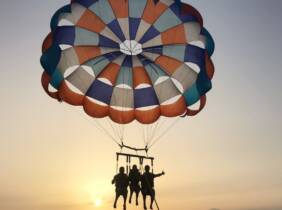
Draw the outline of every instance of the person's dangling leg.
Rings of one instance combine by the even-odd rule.
[[[133,193],[134,192],[131,186],[130,188],[130,192],[129,203],[131,204]]]
[[[151,199],[150,209],[153,209],[153,203],[155,200],[155,192],[153,188],[150,194],[152,195],[150,195]]]
[[[142,192],[143,198],[143,202],[144,210],[147,210],[146,203],[146,194],[145,193],[143,194]]]
[[[123,194],[124,204],[123,205],[123,209],[126,210],[127,194],[128,194],[127,189]]]
[[[136,206],[140,205],[139,204],[138,201],[140,190],[141,189],[136,189]]]
[[[118,207],[117,206],[117,202],[120,196],[120,195],[117,191],[116,193],[116,197],[114,203],[114,208]]]
[[[152,196],[150,196],[151,198],[150,209],[153,209],[153,204],[154,200]]]

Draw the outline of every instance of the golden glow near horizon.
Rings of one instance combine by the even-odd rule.
[[[101,198],[95,198],[94,203],[96,207],[98,207],[102,206],[103,202]]]
[[[111,186],[110,181],[105,179],[95,180],[95,178],[93,178],[93,180],[88,182],[83,190],[85,192],[86,192],[87,201],[86,202],[90,201],[94,206],[95,207],[99,208],[100,207],[104,207],[105,205],[105,200],[112,200],[111,197],[112,197],[114,188]],[[81,198],[84,199],[86,198]]]

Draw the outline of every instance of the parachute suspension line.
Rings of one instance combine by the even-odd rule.
[[[117,153],[116,158],[116,175],[118,173],[119,167],[119,155]]]
[[[161,138],[166,134],[179,122],[180,118],[181,117],[179,117],[175,119],[173,123],[171,123],[171,125],[166,129],[165,130],[162,134],[161,134],[154,140],[153,140],[151,144],[148,148],[149,149],[150,149],[161,140],[162,140]]]
[[[76,114],[81,118],[85,119],[87,121],[93,126],[97,129],[99,130],[107,136],[108,136],[110,140],[112,140],[115,144],[120,145],[120,144],[116,139],[115,137],[111,135],[111,133],[106,130],[98,121],[97,119],[96,121],[94,117],[93,120],[94,121],[90,121],[87,117],[83,116],[82,115],[78,110],[74,109],[75,111],[74,113],[73,111],[71,112]]]
[[[153,125],[150,124],[147,128],[147,145],[149,140],[150,139],[152,128]]]
[[[144,159],[141,157],[139,159],[139,163],[140,167],[139,165],[141,173],[143,174],[144,171],[143,162]]]
[[[107,121],[113,131],[114,134],[116,135],[120,142],[120,144],[122,144],[124,136],[124,132],[121,132],[119,128],[116,126],[115,125],[111,120],[107,118]]]
[[[129,155],[128,159],[129,157],[129,172],[131,169],[131,157]]]
[[[145,126],[146,140],[146,146],[148,143],[149,129],[148,129],[150,125],[146,125],[148,126]]]
[[[123,130],[122,126],[124,125],[121,125],[117,124],[117,128],[120,138],[121,143],[123,143],[124,133],[123,135]]]
[[[161,129],[162,128],[163,128],[167,121],[167,118],[163,117],[162,118],[158,120],[158,122],[157,126],[154,130],[154,135],[153,133],[152,139],[151,137],[148,143],[149,146],[158,134]]]
[[[119,134],[115,128],[112,124],[110,120],[108,119],[106,119],[106,120],[113,131],[113,132],[118,138],[119,139],[120,139],[120,135]]]
[[[140,128],[140,132],[142,133],[142,138],[144,145],[145,148],[146,146],[146,142],[144,132],[144,128],[143,130],[144,126],[142,123],[140,126],[141,127],[137,126]]]
[[[126,156],[126,173],[128,176],[129,172],[129,156]]]
[[[152,139],[155,137],[155,133],[156,134],[160,124],[160,121],[162,120],[158,120],[153,126],[155,127],[152,129],[153,131],[150,136],[149,140],[147,144],[149,144],[147,146],[151,143]]]
[[[152,139],[156,138],[154,137],[158,134],[158,130],[159,131],[166,120],[167,119],[162,119],[158,121],[156,127],[152,136],[150,140],[150,144],[152,140]]]
[[[158,122],[156,122],[152,125],[151,130],[151,132],[149,138],[149,140],[150,142],[153,137],[155,132],[155,130],[157,127],[158,126]]]
[[[124,135],[126,127],[126,125],[123,125],[121,130],[121,134],[122,142],[124,139]]]
[[[147,136],[146,129],[146,125],[145,125],[142,127],[143,131],[144,141],[144,145],[147,145]]]
[[[108,135],[108,137],[114,141],[118,146],[119,144],[120,143],[116,140],[117,139],[113,137],[110,133],[111,132],[109,132],[98,122],[99,121],[94,119],[93,123],[94,122],[98,125],[98,129],[100,126],[100,130],[105,132],[106,135]]]

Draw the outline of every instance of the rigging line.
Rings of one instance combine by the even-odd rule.
[[[147,146],[148,144],[148,143],[150,140],[153,132],[154,124],[150,124],[152,125],[149,125],[149,133],[147,141]]]
[[[165,126],[167,121],[166,117],[165,119],[164,117],[160,122],[158,126],[158,127],[155,128],[154,133],[154,134],[151,138],[148,144],[148,146],[154,141],[157,136],[161,135],[162,131],[165,131],[167,126]]]
[[[144,125],[142,124],[141,123],[139,127],[137,124],[137,127],[139,128],[139,132],[142,134],[142,139],[141,139],[143,142],[145,147],[146,145],[143,129]]]
[[[153,125],[149,124],[147,127],[147,143],[149,139],[151,134],[151,126]]]
[[[144,146],[146,146],[147,142],[146,144],[146,138],[144,132],[144,125],[142,125],[142,129],[143,139]]]
[[[117,127],[120,137],[120,138],[123,144],[124,141],[122,131],[122,127],[125,125],[121,124],[118,124]]]
[[[77,110],[75,109],[74,108],[75,112],[71,112],[77,114],[79,117],[84,119],[94,126],[95,128],[99,130],[103,133],[106,134],[109,138],[111,140],[119,146],[120,146],[120,143],[105,129],[98,121],[97,123],[97,119],[96,121],[94,117],[93,120],[94,121],[90,121],[87,117],[83,117],[81,113]],[[97,125],[98,123],[98,127]]]
[[[147,127],[147,138],[146,142],[148,142],[150,135],[150,130],[152,129],[150,129],[152,125],[149,124]]]
[[[144,125],[142,123],[140,126],[140,131],[142,135],[142,141],[145,142],[145,138],[143,129]]]
[[[145,139],[145,143],[147,146],[148,136],[148,125],[145,125],[144,127]]]
[[[113,135],[117,137],[118,139],[119,137],[112,126],[110,124],[108,118],[106,118],[106,123],[107,121],[108,127],[109,125],[113,132]]]
[[[149,147],[149,149],[151,148],[160,141],[162,137],[166,134],[179,122],[180,118],[179,116],[173,123],[171,123],[170,127],[169,127],[159,136],[155,139]]]
[[[159,120],[159,122],[158,127],[156,127],[154,135],[150,140],[149,144],[151,144],[155,137],[156,136],[160,133],[158,132],[162,130],[160,129],[166,126],[163,125],[165,125],[168,119],[169,118],[163,117]]]
[[[112,122],[110,121],[112,120],[108,120],[112,123],[112,125],[115,129],[117,134],[119,137],[120,141],[122,141],[121,135],[120,132],[121,134],[119,127],[120,126],[117,122],[116,124]]]
[[[108,123],[112,129],[114,134],[118,136],[117,137],[121,140],[121,138],[117,130],[113,124],[112,124],[111,120],[107,118],[108,119],[106,119]]]
[[[156,122],[155,123],[153,126],[152,132],[150,138],[149,137],[149,142],[151,142],[151,141],[154,137],[159,124],[161,120],[160,119]]]
[[[115,129],[119,136],[120,141],[121,141],[122,143],[123,139],[119,126],[120,126],[118,123],[115,123],[110,120],[110,121],[112,125]],[[116,124],[117,126],[114,125]]]
[[[119,136],[120,140],[121,141],[122,141],[122,137],[120,129],[120,125],[117,123],[113,123],[112,121],[113,126],[116,130]]]
[[[94,119],[94,121],[92,121],[99,125],[104,132],[113,140],[115,141],[117,145],[121,145],[120,144],[111,134],[111,133],[106,130],[103,126],[104,125],[102,125],[98,122],[99,121]]]
[[[148,135],[148,127],[146,125],[144,129],[145,133],[145,139],[147,143]]]
[[[123,125],[122,129],[122,133],[121,135],[122,141],[124,139],[125,129],[126,129],[126,125]]]
[[[156,122],[152,124],[151,123],[150,129],[151,127],[150,131],[150,135],[148,139],[148,142],[151,141],[152,138],[155,131],[157,125],[159,121]],[[147,145],[148,147],[148,144]]]
[[[172,128],[176,123],[178,119],[179,118],[175,118],[172,123],[169,124],[169,118],[164,118],[164,120],[162,124],[162,128],[163,126],[164,128],[163,130],[159,129],[159,134],[156,134],[150,143],[153,144],[154,144],[155,141],[157,141],[167,133],[168,133],[171,128],[172,130]]]

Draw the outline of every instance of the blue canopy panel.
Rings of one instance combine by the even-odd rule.
[[[90,97],[99,101],[103,102],[108,105],[109,105],[111,100],[113,89],[113,87],[100,81],[101,80],[95,80],[90,87],[86,94],[86,96]]]
[[[99,0],[73,0],[73,3],[77,3],[82,5],[87,8],[88,8],[96,2]]]
[[[119,23],[117,19],[115,19],[109,23],[108,26],[113,32],[121,41],[125,41],[126,39]]]
[[[135,108],[138,108],[152,106],[159,105],[159,103],[157,97],[157,96],[153,87],[147,87],[149,88],[135,89],[134,92],[134,102]]]
[[[96,46],[114,48],[119,48],[119,44],[104,36],[78,27],[72,26],[61,26],[56,29],[54,33],[54,44],[58,45],[62,45],[62,44],[66,45],[77,46]]]
[[[141,18],[131,18],[130,16],[129,21],[130,38],[131,40],[135,40],[136,36],[141,20]]]

